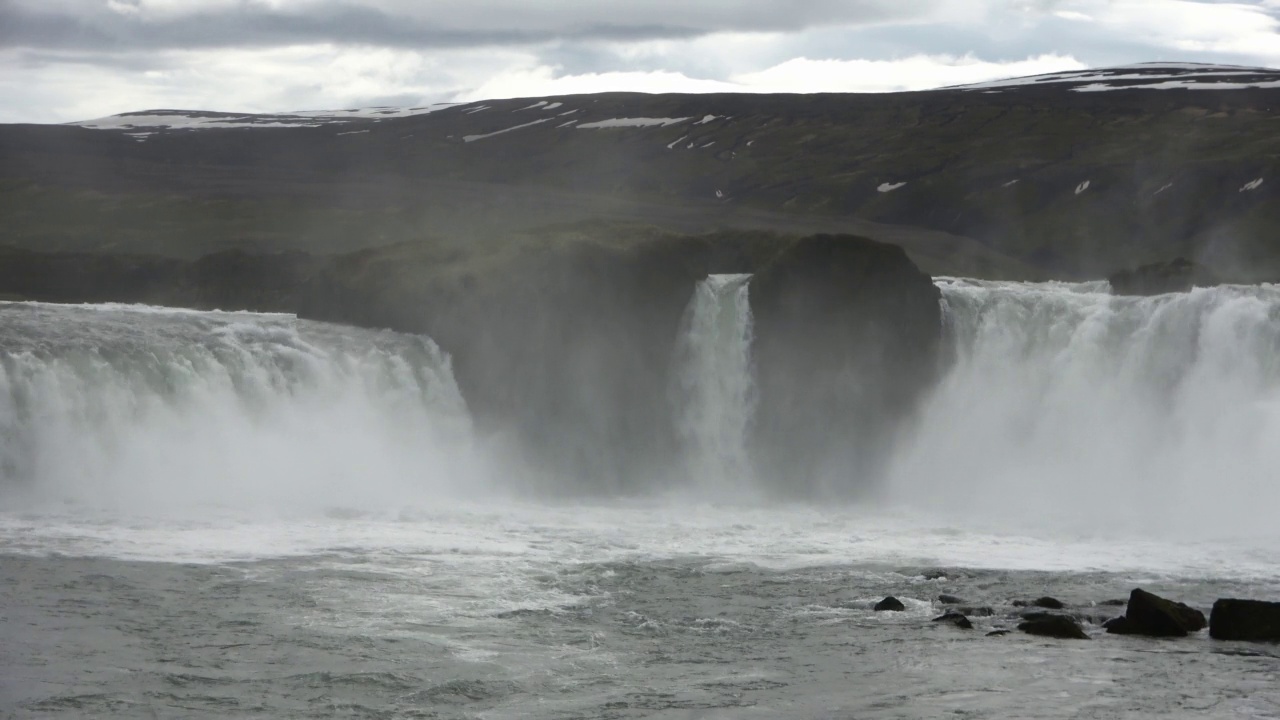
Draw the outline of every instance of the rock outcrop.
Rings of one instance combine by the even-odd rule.
[[[1023,632],[1034,635],[1065,639],[1090,639],[1075,619],[1064,615],[1050,614],[1045,614],[1034,619],[1029,619],[1019,624],[1018,629]]]
[[[1110,634],[1133,634],[1157,637],[1182,637],[1205,628],[1206,622],[1203,613],[1184,604],[1171,601],[1140,589],[1134,589],[1131,593],[1125,615],[1107,622],[1104,626]]]
[[[933,379],[940,328],[937,288],[898,248],[858,237],[824,235],[795,239],[768,233],[718,233],[696,236],[675,235],[651,229],[588,226],[511,239],[489,254],[467,248],[443,253],[438,245],[386,248],[336,258],[319,272],[300,310],[305,317],[427,333],[454,357],[454,373],[481,432],[504,440],[513,458],[575,491],[614,491],[682,471],[671,463],[680,454],[672,410],[672,369],[681,319],[699,281],[714,273],[753,273],[749,293],[756,324],[754,353],[759,389],[753,448],[762,473],[793,481],[778,492],[801,495],[814,491],[821,470],[847,488],[863,480],[856,464],[843,461],[851,452],[861,461],[882,445]]]
[[[756,271],[749,290],[756,331],[755,356],[759,401],[755,430],[757,462],[766,475],[787,478],[801,488],[839,493],[861,486],[878,471],[900,423],[936,378],[941,321],[940,295],[931,278],[918,270],[900,248],[850,236],[817,235],[796,241]]]
[[[933,619],[932,622],[939,623],[944,623],[953,625],[962,629],[973,629],[972,623],[969,618],[962,614],[954,611],[949,611]]]
[[[876,604],[873,609],[877,612],[888,611],[900,612],[906,609],[904,604],[895,597],[890,596],[885,598]]]
[[[1280,642],[1280,603],[1238,599],[1219,599],[1214,604],[1210,614],[1209,629],[1211,637],[1222,640],[1258,641]]]

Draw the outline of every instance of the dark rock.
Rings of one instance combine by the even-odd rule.
[[[964,601],[959,597],[947,594],[941,594],[937,597],[937,601],[942,604],[962,604]]]
[[[949,623],[963,629],[972,629],[973,626],[970,620],[964,615],[960,613],[952,611],[946,613],[933,619],[932,622],[938,622]]]
[[[921,573],[922,577],[928,580],[948,579],[949,575],[948,571],[939,569],[935,570],[929,570]]]
[[[1020,608],[1023,607],[1027,607],[1030,603],[1025,600],[1018,599],[1011,602],[1011,606]]]
[[[1195,287],[1207,287],[1218,285],[1219,281],[1210,270],[1201,265],[1180,257],[1168,262],[1155,263],[1115,273],[1109,277],[1113,293],[1119,295],[1136,295],[1145,296],[1188,291]]]
[[[1063,603],[1055,598],[1049,596],[1045,596],[1032,601],[1031,604],[1038,607],[1049,609],[1062,609],[1065,607]]]
[[[1126,627],[1130,633],[1158,637],[1180,637],[1202,629],[1207,625],[1203,613],[1188,606],[1165,599],[1140,589],[1134,589],[1131,594],[1126,610]]]
[[[1121,599],[1107,599],[1096,604],[1100,606],[1115,607],[1121,607],[1127,605],[1127,600]]]
[[[906,609],[904,604],[895,597],[889,596],[877,603],[874,607],[874,611],[903,611]]]
[[[506,238],[503,253],[448,256],[427,245],[382,248],[335,258],[321,272],[299,313],[308,318],[428,334],[452,356],[454,375],[480,432],[502,440],[501,452],[567,492],[616,491],[665,470],[656,463],[679,457],[679,442],[670,407],[671,367],[683,315],[697,283],[711,272],[750,272],[752,251],[771,258],[780,238],[749,234],[689,237],[637,230],[586,227],[562,235]],[[617,236],[617,243],[597,242],[596,233]]]
[[[939,365],[940,293],[929,276],[917,269],[900,248],[850,236],[816,235],[795,241],[757,271],[750,283],[750,303],[755,323],[755,357],[758,397],[754,433],[758,471],[767,476],[787,477],[804,488],[859,490],[849,479],[877,476],[903,423],[936,380]]]
[[[1004,629],[997,629],[986,633],[986,636],[991,637],[998,637],[1007,635],[1011,631]]]
[[[1135,628],[1126,616],[1119,616],[1106,621],[1102,625],[1108,633],[1114,634],[1125,635],[1136,634]]]
[[[988,606],[963,606],[955,609],[959,612],[968,616],[989,617],[994,616],[995,612],[994,609]]]
[[[1033,620],[1024,621],[1018,625],[1018,629],[1026,633],[1034,635],[1066,639],[1089,639],[1089,637],[1074,619],[1064,615],[1047,614],[1046,616]]]
[[[1036,621],[1059,616],[1057,614],[1048,612],[1043,610],[1033,610],[1020,613],[1020,617],[1025,621]]]
[[[1220,599],[1215,602],[1211,612],[1209,628],[1211,637],[1222,640],[1265,641],[1280,641],[1280,603],[1237,599]]]

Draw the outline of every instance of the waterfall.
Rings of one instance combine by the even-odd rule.
[[[748,435],[756,400],[751,358],[752,320],[748,292],[750,275],[740,274],[711,275],[698,284],[685,316],[678,348],[677,379],[678,430],[685,450],[686,467],[694,486],[711,492],[749,487],[752,475],[748,446]]]
[[[470,421],[447,358],[429,338],[301,321],[286,315],[202,312],[120,305],[64,306],[33,303],[0,303],[0,503],[67,503],[94,508],[252,507],[362,507],[432,498],[442,492],[465,491],[476,478],[469,451]]]
[[[1033,284],[940,279],[948,331],[954,349],[951,367],[921,412],[916,426],[896,452],[888,487],[900,499],[1035,524],[1064,524],[1083,529],[1121,528],[1188,533],[1253,533],[1272,527],[1280,504],[1280,286],[1230,286],[1148,298],[1111,296],[1104,284]]]

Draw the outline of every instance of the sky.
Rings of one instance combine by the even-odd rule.
[[[1280,0],[1225,1],[1221,0],[0,0],[0,122],[66,122],[152,108],[269,112],[397,105],[612,91],[665,92],[880,92],[923,89],[1022,75],[1153,61],[1185,61],[1280,67]]]

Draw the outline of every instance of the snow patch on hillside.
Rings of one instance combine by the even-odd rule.
[[[170,130],[319,127],[329,125],[340,125],[427,114],[453,104],[441,103],[433,106],[403,108],[391,107],[377,107],[331,110],[298,111],[273,114],[243,114],[208,111],[176,110],[151,110],[127,113],[89,120],[73,122],[67,124],[97,130],[133,130],[137,129]]]
[[[616,118],[580,124],[578,129],[598,129],[628,127],[663,127],[680,123],[690,120],[690,117],[672,118],[652,118],[639,117],[635,118]]]
[[[463,136],[464,142],[468,143],[492,137],[535,125],[546,122],[551,118],[541,119],[507,128],[493,132],[482,134],[469,135]]]

